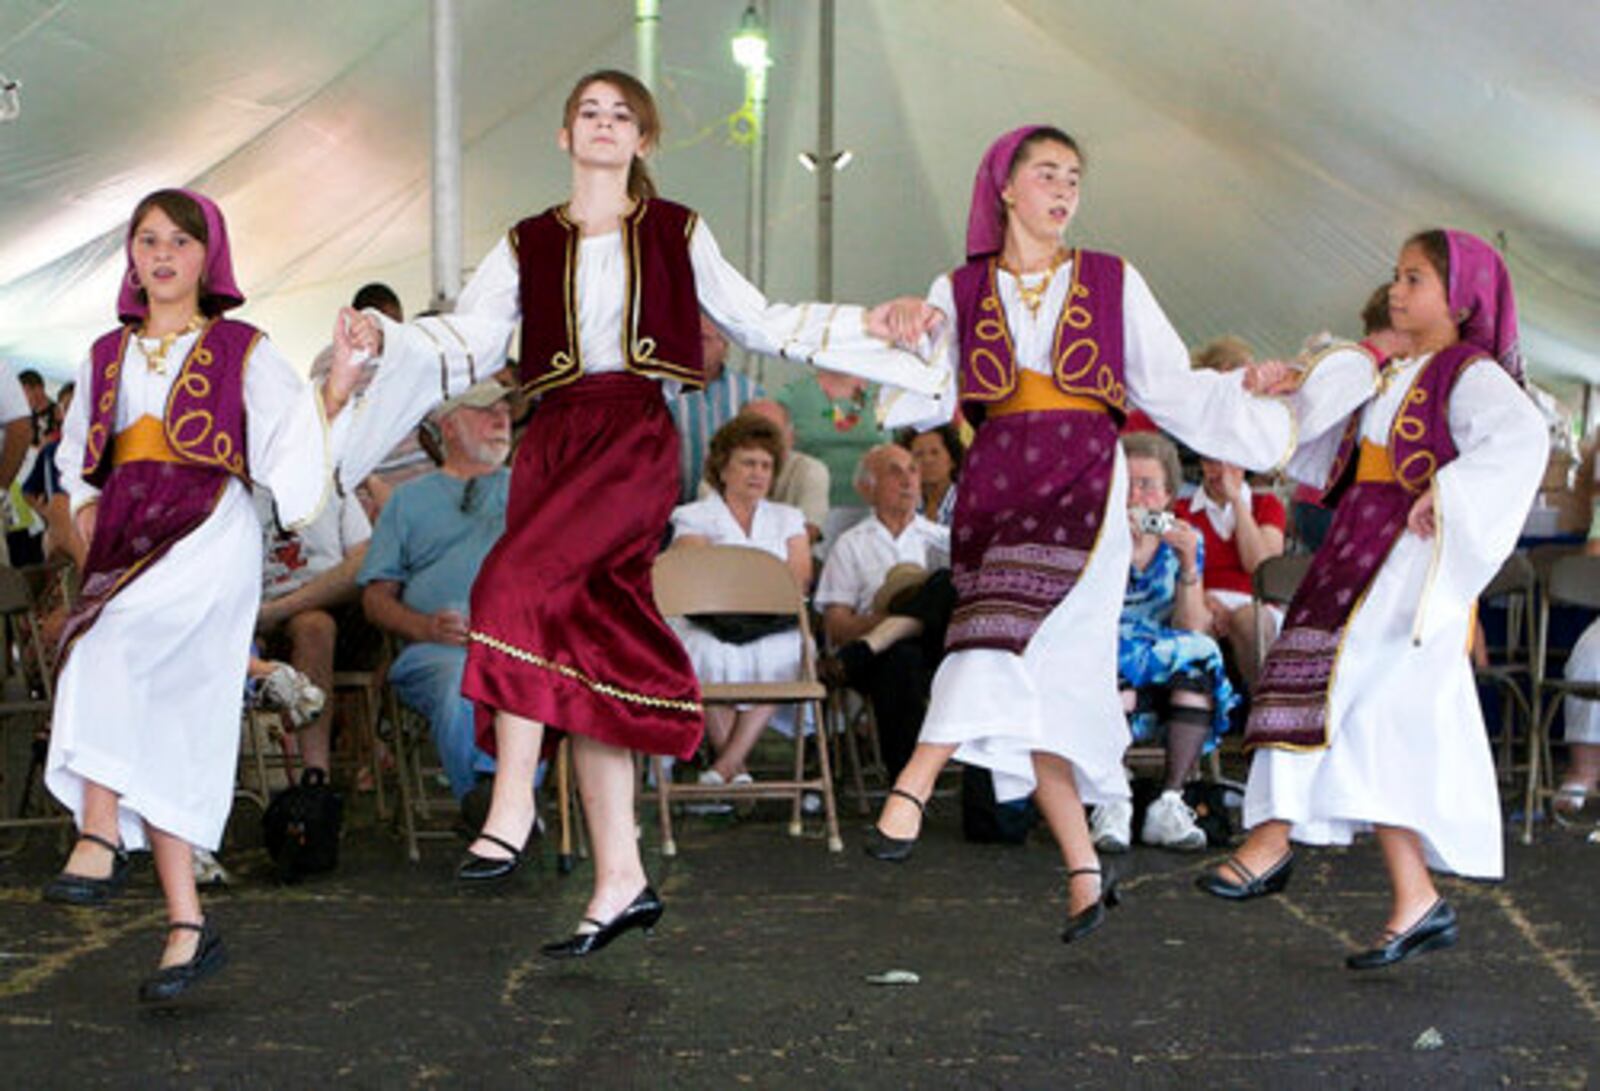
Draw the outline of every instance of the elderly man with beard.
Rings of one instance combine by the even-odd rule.
[[[367,618],[405,644],[390,668],[389,679],[400,699],[427,719],[446,774],[470,826],[485,813],[494,760],[474,743],[473,705],[460,692],[465,662],[470,592],[481,563],[504,529],[510,472],[505,465],[511,449],[510,390],[489,379],[442,403],[431,415],[443,453],[440,470],[400,484],[382,510],[359,578]]]

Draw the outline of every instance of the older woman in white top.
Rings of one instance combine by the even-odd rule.
[[[676,509],[672,516],[674,550],[725,544],[760,549],[785,561],[801,589],[810,586],[813,560],[801,510],[766,499],[781,467],[784,444],[778,429],[766,419],[747,414],[728,422],[712,437],[704,473],[715,494]],[[701,682],[793,681],[799,674],[802,648],[799,630],[792,628],[736,643],[692,621],[673,619]],[[750,780],[744,761],[775,711],[772,705],[705,708],[707,734],[717,758],[701,777],[703,784],[744,783]]]

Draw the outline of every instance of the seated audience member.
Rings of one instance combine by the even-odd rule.
[[[827,466],[819,460],[795,448],[793,422],[786,407],[774,399],[759,398],[748,403],[742,412],[762,417],[777,426],[783,441],[781,465],[769,496],[775,502],[798,508],[804,517],[808,539],[813,544],[820,540],[829,508],[830,474]],[[702,494],[709,487],[702,484]]]
[[[364,481],[357,483],[357,492],[369,520],[375,520],[394,488],[405,481],[432,471],[436,465],[423,448],[416,433],[411,433],[394,446]],[[403,307],[397,294],[386,284],[375,282],[362,286],[351,299],[351,306],[358,310],[375,310],[396,322],[403,322]],[[332,351],[330,347],[323,350],[312,363],[311,378],[315,382],[327,372],[332,360]],[[370,385],[376,365],[365,368],[356,388],[357,398]]]
[[[342,633],[364,623],[359,610],[356,577],[361,568],[372,530],[359,500],[352,494],[332,495],[312,523],[293,531],[280,526],[270,493],[258,487],[254,495],[263,531],[263,590],[256,628],[269,657],[280,655],[325,694],[333,693],[335,649]],[[305,769],[329,773],[333,705],[328,701],[312,721],[298,725],[297,747]]]
[[[686,503],[696,500],[704,475],[703,467],[711,437],[724,425],[738,415],[749,402],[765,396],[759,384],[750,376],[728,369],[726,365],[729,343],[719,328],[702,312],[700,324],[705,383],[699,390],[682,389],[667,402],[680,436],[680,501]]]
[[[822,610],[824,631],[840,655],[848,683],[872,701],[882,750],[891,778],[897,775],[915,747],[936,662],[920,622],[907,618],[890,618],[884,583],[892,570],[907,564],[930,572],[948,566],[949,531],[920,515],[921,491],[917,467],[908,450],[886,443],[868,450],[855,475],[858,490],[871,507],[869,515],[838,537],[823,568],[813,603]],[[906,635],[881,636],[885,629],[904,623]]]
[[[55,458],[59,445],[59,434],[41,447],[32,469],[21,487],[24,498],[45,522],[43,545],[44,559],[48,562],[60,557],[70,560],[81,572],[87,549],[72,520],[69,498],[60,486]],[[68,382],[58,390],[57,403],[60,414],[64,417],[70,406],[74,395],[74,383]]]
[[[6,523],[6,541],[11,567],[17,567],[42,562],[43,552],[38,538],[43,536],[42,520],[35,528],[32,510],[23,498],[18,485],[26,459],[32,454],[33,418],[22,384],[17,381],[9,363],[0,359],[0,424],[3,428],[3,444],[0,448],[0,503]]]
[[[65,414],[65,408],[49,398],[42,375],[36,370],[29,368],[16,375],[29,409],[31,427],[30,444],[38,449],[47,443],[59,441],[60,426]]]
[[[494,760],[475,745],[473,706],[460,692],[465,663],[470,593],[481,563],[504,529],[510,471],[504,466],[510,452],[510,389],[486,379],[440,405],[429,418],[436,423],[445,459],[439,470],[401,484],[381,511],[358,581],[364,588],[362,604],[370,621],[406,644],[390,666],[388,680],[405,703],[426,718],[447,777],[469,826],[480,823],[488,804],[490,780]]]
[[[818,368],[812,369],[780,390],[777,400],[784,405],[793,420],[794,447],[823,461],[830,473],[829,513],[823,528],[823,547],[829,550],[842,533],[869,513],[856,493],[854,477],[857,466],[870,449],[891,439],[878,425],[873,406],[877,389],[862,379]]]
[[[712,438],[703,473],[715,492],[709,497],[676,509],[672,516],[674,550],[730,545],[762,550],[786,562],[800,590],[810,585],[812,561],[803,517],[799,509],[766,499],[783,455],[783,442],[777,427],[763,418],[745,412],[718,430]],[[792,625],[780,631],[737,631],[731,622],[719,628],[715,620],[671,619],[702,682],[789,682],[798,678],[802,653],[800,631]],[[771,705],[709,706],[705,710],[707,733],[716,760],[699,778],[705,784],[748,783],[745,761],[776,709]]]
[[[1575,814],[1583,810],[1600,785],[1600,702],[1569,698],[1565,700],[1564,716],[1571,760],[1555,799],[1555,807],[1564,813]],[[1566,663],[1564,674],[1568,680],[1592,683],[1600,682],[1600,619],[1587,626],[1575,645]],[[1591,555],[1600,555],[1600,509],[1597,509],[1584,551]]]
[[[1212,459],[1201,458],[1202,486],[1191,496],[1177,502],[1176,516],[1201,530],[1205,546],[1204,581],[1212,617],[1211,632],[1231,648],[1237,668],[1247,684],[1253,684],[1258,667],[1258,658],[1276,637],[1282,618],[1282,607],[1267,605],[1259,619],[1251,602],[1253,572],[1264,560],[1284,553],[1287,516],[1281,501],[1269,491],[1252,492],[1240,467]],[[1227,336],[1196,350],[1194,367],[1227,372],[1252,363],[1251,347],[1239,338]]]
[[[957,497],[957,485],[964,456],[964,449],[957,426],[947,424],[927,431],[903,433],[897,441],[910,451],[919,471],[922,491],[922,514],[930,520],[946,527],[951,526]]]
[[[1127,462],[1129,516],[1133,537],[1131,565],[1119,630],[1119,685],[1136,743],[1164,741],[1166,760],[1161,794],[1148,808],[1139,837],[1144,843],[1184,851],[1200,851],[1207,840],[1182,796],[1183,785],[1203,751],[1214,745],[1228,727],[1228,714],[1238,701],[1226,674],[1220,647],[1206,632],[1211,622],[1201,583],[1203,544],[1197,529],[1169,514],[1180,470],[1177,450],[1171,441],[1158,434],[1138,433],[1121,437]],[[1124,852],[1130,845],[1132,808],[1127,800],[1095,807],[1091,830],[1100,851]]]

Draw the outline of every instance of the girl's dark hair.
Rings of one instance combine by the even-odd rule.
[[[1012,156],[1007,168],[1008,180],[1026,159],[1029,150],[1040,143],[1053,142],[1065,145],[1077,155],[1081,168],[1086,167],[1087,163],[1086,156],[1074,138],[1061,129],[1049,126],[1045,126],[1037,129],[1019,143]]]
[[[1406,242],[1406,246],[1414,245],[1420,248],[1438,275],[1448,298],[1450,279],[1450,261],[1448,236],[1443,229],[1430,229],[1413,234]]]
[[[203,209],[193,198],[180,190],[166,189],[150,193],[138,203],[129,222],[128,237],[130,242],[142,222],[151,211],[158,209],[167,215],[179,229],[205,246],[209,247],[209,231]],[[220,315],[224,309],[223,301],[209,295],[203,272],[199,287],[200,311],[208,317]],[[148,298],[142,286],[138,291],[142,302],[148,306]]]
[[[946,449],[952,463],[951,482],[958,482],[964,459],[964,447],[961,441],[959,429],[953,424],[947,424],[924,430],[904,429],[896,436],[896,442],[910,452],[914,440],[924,435],[937,435]]]
[[[563,113],[563,127],[570,131],[584,93],[592,84],[602,82],[616,88],[632,112],[642,138],[652,149],[658,147],[662,129],[659,112],[654,99],[647,87],[631,74],[616,69],[603,69],[589,73],[578,80],[566,101]],[[654,198],[658,193],[644,161],[636,155],[630,165],[627,185],[629,196],[638,201]]]

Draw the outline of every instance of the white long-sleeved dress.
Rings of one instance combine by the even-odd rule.
[[[84,781],[109,787],[120,799],[118,821],[121,839],[131,849],[146,845],[145,823],[200,847],[217,848],[231,807],[240,733],[240,712],[252,633],[261,591],[261,533],[250,491],[237,478],[230,480],[211,515],[111,599],[92,626],[77,640],[58,679],[45,777],[48,788],[81,822]],[[316,516],[329,492],[329,443],[318,396],[270,342],[261,337],[245,362],[244,384],[249,472],[272,490],[284,525],[302,525]],[[198,334],[180,336],[166,355],[165,375],[151,370],[137,338],[130,338],[120,378],[115,427],[120,432],[145,415],[161,419],[170,390]],[[64,424],[56,465],[75,511],[99,495],[82,477],[92,375],[87,361],[77,376],[79,391]]]
[[[1503,872],[1499,804],[1494,768],[1467,652],[1476,598],[1513,549],[1548,456],[1545,425],[1533,403],[1497,363],[1482,358],[1464,369],[1449,398],[1448,425],[1459,454],[1434,479],[1437,534],[1431,541],[1403,531],[1347,626],[1328,699],[1328,746],[1316,751],[1259,748],[1253,759],[1245,803],[1246,826],[1273,819],[1290,822],[1293,839],[1309,844],[1347,844],[1356,833],[1378,824],[1409,828],[1421,834],[1430,866],[1466,876],[1497,879]],[[1371,362],[1348,353],[1322,360],[1294,402],[1308,428],[1288,471],[1300,480],[1322,484],[1331,468],[1342,430],[1333,426],[1360,408],[1362,438],[1383,446],[1409,387],[1428,357],[1392,361],[1382,391]]]
[[[999,800],[1022,798],[1034,788],[1033,752],[1051,752],[1071,762],[1079,792],[1088,804],[1128,798],[1129,789],[1121,761],[1131,738],[1116,689],[1117,626],[1129,567],[1131,536],[1124,517],[1127,488],[1124,459],[1119,448],[1099,539],[1081,576],[1065,599],[1045,617],[1021,655],[995,649],[966,649],[947,654],[936,675],[920,741],[957,746],[956,760],[990,768]],[[1295,422],[1282,400],[1258,397],[1243,390],[1242,375],[1192,370],[1188,351],[1135,268],[1125,263],[1123,298],[1125,373],[1129,399],[1166,430],[1202,452],[1259,470],[1280,465],[1294,449]],[[1037,314],[1023,304],[1014,275],[1002,270],[997,281],[1019,367],[1049,376],[1057,320],[1073,277],[1071,261],[1055,270]],[[956,408],[959,347],[950,321],[933,349],[935,369],[947,382],[934,398],[892,392],[885,397],[889,425],[930,426],[951,419]],[[950,277],[942,276],[933,285],[927,300],[953,319],[955,310]]]

